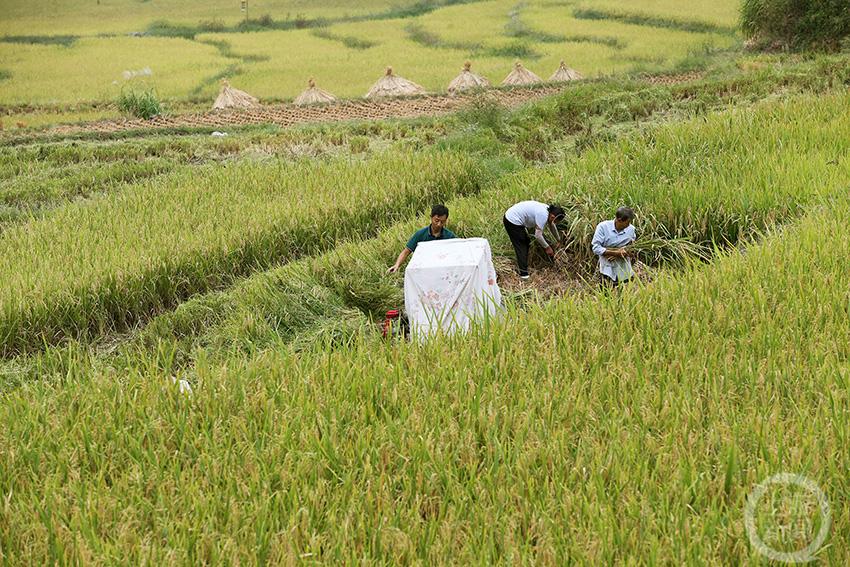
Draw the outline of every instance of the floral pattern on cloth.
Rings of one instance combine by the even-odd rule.
[[[467,331],[472,323],[489,317],[498,316],[501,310],[501,296],[493,263],[489,242],[483,237],[426,242],[419,245],[405,273],[405,307],[413,336],[421,340],[439,333],[451,334],[459,330]]]

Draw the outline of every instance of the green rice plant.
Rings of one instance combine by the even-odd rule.
[[[168,159],[155,158],[142,161],[120,161],[107,164],[99,163],[57,170],[53,168],[41,168],[29,174],[20,175],[7,179],[0,178],[0,204],[23,211],[45,211],[67,203],[72,200],[105,194],[127,185],[165,174],[173,170],[176,164]]]
[[[100,33],[123,34],[145,30],[152,22],[166,18],[169,25],[180,25],[199,31],[225,27],[234,31],[245,20],[245,16],[231,0],[190,1],[168,0],[114,4],[107,2],[89,2],[85,0],[62,0],[58,2],[47,0],[9,0],[4,5],[4,18],[0,25],[0,35],[18,35],[22,29],[34,34],[70,34],[95,35]],[[418,0],[364,0],[355,4],[345,0],[316,0],[306,4],[301,0],[265,0],[260,4],[249,6],[252,24],[263,17],[254,17],[255,13],[273,14],[272,24],[292,22],[297,19],[310,21],[355,18],[392,17],[388,12],[408,10],[413,6],[423,4]],[[429,5],[438,6],[440,2],[428,2]]]
[[[194,294],[224,286],[237,277],[276,263],[325,250],[342,237],[367,237],[399,218],[411,207],[423,207],[456,195],[477,192],[492,173],[457,155],[427,153],[419,156],[386,155],[365,163],[340,160],[324,163],[246,163],[223,168],[202,168],[133,187],[85,206],[69,206],[55,211],[47,218],[10,229],[0,236],[2,293],[0,300],[0,323],[3,354],[36,349],[69,337],[97,336],[107,331],[128,328]],[[66,226],[75,226],[73,234],[67,233]]]

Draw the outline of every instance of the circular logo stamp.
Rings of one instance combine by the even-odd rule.
[[[802,475],[790,473],[779,473],[758,484],[748,496],[744,512],[745,526],[750,543],[758,552],[771,560],[788,563],[805,563],[816,559],[815,555],[827,538],[831,525],[831,508],[827,496],[814,481]]]

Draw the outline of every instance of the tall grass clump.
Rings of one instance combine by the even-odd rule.
[[[137,118],[148,120],[162,113],[162,106],[155,92],[152,88],[143,89],[137,88],[129,88],[122,91],[119,95],[117,102],[118,107],[121,111]]]

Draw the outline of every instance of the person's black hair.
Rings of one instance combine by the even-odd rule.
[[[564,209],[560,206],[556,204],[549,204],[547,208],[548,213],[555,215],[555,221],[559,222],[564,219],[565,215]]]
[[[616,214],[616,219],[623,221],[628,221],[630,222],[634,220],[635,216],[633,209],[624,206],[617,209]]]
[[[448,216],[449,212],[448,208],[442,204],[437,204],[432,206],[431,213],[431,217],[438,216]]]

